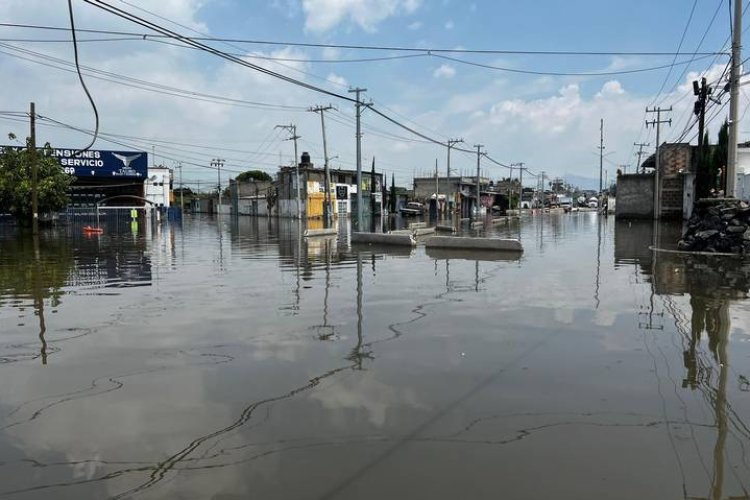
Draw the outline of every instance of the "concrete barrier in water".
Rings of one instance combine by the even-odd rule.
[[[470,226],[472,230],[473,229],[476,229],[484,226],[485,225],[484,221],[475,221],[477,222],[472,222]]]
[[[324,229],[307,229],[303,232],[304,237],[309,237],[326,236],[337,235],[337,228],[326,228]]]
[[[464,249],[491,250],[504,251],[523,252],[523,248],[520,241],[515,239],[485,238],[462,237],[448,236],[435,236],[426,240],[425,246],[429,248],[449,248]]]
[[[449,232],[454,233],[456,232],[456,228],[454,226],[450,225],[437,225],[434,229],[438,232]]]
[[[415,229],[424,228],[428,227],[426,222],[414,222],[408,224],[408,229],[412,230]]]
[[[437,230],[433,227],[426,227],[422,228],[415,228],[413,231],[413,235],[416,237],[425,235],[430,234],[434,234]]]
[[[410,233],[405,234],[401,233],[373,233],[355,232],[351,234],[351,244],[366,244],[389,245],[414,246],[416,245],[416,241]]]

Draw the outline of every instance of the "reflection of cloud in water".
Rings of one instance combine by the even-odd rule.
[[[617,317],[618,313],[613,309],[602,308],[595,310],[593,321],[596,325],[604,327],[609,327],[613,326]]]
[[[355,380],[349,378],[324,390],[311,393],[310,398],[319,401],[327,410],[336,411],[351,409],[366,411],[369,422],[378,427],[382,427],[386,422],[389,408],[425,408],[424,404],[420,403],[414,390],[409,388],[394,388],[375,379],[374,375],[367,373]]]
[[[560,308],[554,309],[554,318],[558,323],[567,324],[572,324],[574,319],[575,309],[566,307],[562,307]]]

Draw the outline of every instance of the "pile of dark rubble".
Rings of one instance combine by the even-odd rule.
[[[688,223],[686,232],[678,243],[678,249],[690,251],[716,252],[741,254],[750,253],[750,208],[744,203],[733,200],[702,204],[696,205],[694,212]]]

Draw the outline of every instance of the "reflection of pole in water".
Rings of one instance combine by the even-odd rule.
[[[716,394],[715,403],[715,410],[717,430],[717,437],[714,449],[714,463],[711,490],[711,499],[716,500],[721,500],[723,487],[724,473],[725,443],[728,431],[726,410],[727,404],[726,392],[729,364],[727,347],[729,326],[728,304],[722,304],[719,309],[720,319],[719,330],[718,361],[720,370],[719,377],[719,383]]]
[[[297,243],[297,250],[295,258],[296,277],[295,298],[295,310],[299,310],[300,306],[300,277],[301,255],[302,248],[301,243],[302,238],[301,235],[301,219],[298,217],[296,221],[297,225],[297,233],[296,237]]]
[[[449,292],[449,280],[450,272],[449,263],[449,259],[446,258],[445,264],[446,266],[446,280],[445,284],[446,288],[446,292]]]
[[[38,235],[33,235],[33,242],[35,257],[35,264],[33,269],[34,283],[34,307],[39,318],[39,337],[41,346],[40,349],[40,355],[43,365],[47,365],[47,343],[45,338],[46,328],[44,313],[44,295],[42,291],[41,275],[41,268],[39,250],[39,240]]]
[[[356,369],[361,370],[362,368],[362,353],[361,351],[363,343],[362,325],[363,321],[362,306],[363,287],[362,286],[362,273],[363,269],[361,253],[357,253],[357,343],[352,353],[351,358],[356,363]]]
[[[597,257],[596,261],[597,263],[596,268],[595,299],[596,305],[596,309],[598,309],[600,302],[599,294],[600,284],[601,252],[602,234],[602,224],[601,217],[597,217]]]
[[[479,286],[478,288],[479,282],[479,262],[477,259],[475,262],[475,291],[478,292],[479,290]]]

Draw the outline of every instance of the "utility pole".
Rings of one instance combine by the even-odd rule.
[[[459,138],[457,139],[448,139],[446,144],[447,146],[447,175],[449,179],[451,172],[450,162],[451,154],[451,149],[456,145],[464,142],[465,141]]]
[[[698,98],[694,106],[694,113],[699,117],[698,150],[698,166],[696,174],[696,199],[708,197],[709,193],[709,187],[710,183],[708,170],[704,160],[705,156],[704,132],[705,126],[705,112],[706,102],[713,89],[707,85],[705,77],[702,77],[699,87],[698,81],[693,81],[693,85],[694,95]]]
[[[36,145],[35,120],[36,120],[35,109],[35,102],[30,102],[30,124],[29,153],[31,163],[32,175],[32,184],[31,189],[32,193],[32,234],[37,236],[38,232],[38,167]]]
[[[656,113],[658,117],[654,120],[646,121],[646,126],[656,127],[656,143],[654,189],[654,219],[656,220],[660,219],[660,204],[661,200],[660,193],[660,156],[659,152],[660,148],[660,125],[665,122],[671,126],[672,120],[661,120],[661,112],[669,112],[673,111],[671,106],[668,108],[655,107],[652,109],[645,108],[647,113]]]
[[[360,94],[367,91],[367,89],[356,87],[358,88],[349,89],[348,92],[356,94],[356,102],[355,106],[356,112],[356,156],[357,178],[357,222],[356,226],[359,231],[360,228],[360,222],[363,216],[362,197],[362,174],[361,151],[361,112],[362,108],[365,104],[360,100]]]
[[[178,163],[179,174],[180,196],[180,208],[181,214],[184,209],[184,189],[182,177],[182,162]]]
[[[604,118],[600,118],[599,121],[599,201],[601,204],[602,188],[602,170],[604,167]]]
[[[446,144],[447,146],[447,182],[449,186],[450,184],[451,167],[450,164],[451,154],[451,150],[455,145],[465,142],[462,138],[451,139],[449,138]],[[454,213],[455,209],[456,198],[454,192]],[[446,211],[448,206],[448,200],[446,196]]]
[[[297,208],[296,217],[301,220],[301,201],[300,186],[299,163],[297,140],[301,138],[296,132],[296,124],[291,124],[289,125],[278,125],[274,128],[280,128],[289,131],[291,136],[285,140],[292,140],[294,144],[294,161],[296,177],[296,204]]]
[[[477,156],[476,189],[476,212],[477,218],[479,218],[480,212],[481,200],[480,191],[480,167],[481,165],[480,160],[482,155],[481,150],[485,145],[477,144],[473,147],[475,147],[477,151]]]
[[[436,206],[436,219],[438,219],[440,215],[439,202],[439,188],[438,165],[438,160],[436,157],[435,164],[435,175],[436,189],[435,194]]]
[[[510,175],[510,180],[508,192],[509,204],[509,209],[512,209],[512,196],[513,192],[512,185],[512,173],[514,167],[518,167],[520,174],[520,179],[522,179],[522,174],[524,162],[520,162],[518,163],[512,163],[509,165],[511,174]],[[522,191],[522,185],[521,188],[521,192],[519,195],[519,201],[518,208],[520,208],[520,204]]]
[[[730,88],[730,102],[728,158],[725,179],[725,197],[735,197],[736,171],[739,118],[738,116],[739,106],[741,55],[742,13],[744,1],[738,0],[734,0],[734,14],[731,67]]]
[[[221,213],[222,200],[221,179],[221,168],[224,164],[225,159],[216,158],[211,160],[211,166],[217,168],[218,182],[218,205],[217,214],[220,215]]]
[[[324,116],[327,110],[336,109],[330,104],[327,106],[316,106],[309,109],[312,112],[320,113],[322,133],[325,177],[325,184],[324,217],[327,226],[332,216],[332,212],[330,192],[330,188],[331,184],[328,160],[327,147]]]
[[[641,164],[641,158],[644,153],[643,152],[643,148],[646,147],[650,146],[650,143],[633,143],[634,146],[638,146],[640,150],[636,153],[635,153],[638,157],[638,162],[636,166],[636,174],[638,169],[638,168]],[[642,173],[645,173],[645,169],[646,168],[642,169]]]

